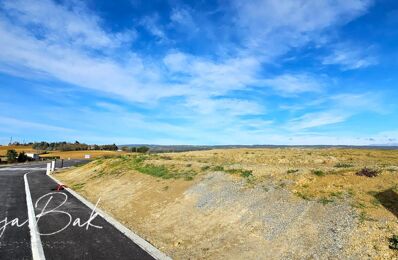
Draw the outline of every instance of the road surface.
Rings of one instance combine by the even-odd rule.
[[[155,259],[101,216],[95,216],[93,211],[83,203],[65,190],[58,192],[54,191],[57,185],[54,181],[45,174],[46,162],[35,162],[24,164],[18,164],[7,167],[0,167],[0,259],[33,259],[32,250],[37,244],[32,242],[31,231],[27,222],[29,218],[28,213],[27,200],[25,188],[24,175],[26,175],[32,202],[36,216],[43,212],[41,218],[36,218],[38,230],[40,234],[41,246],[45,259],[114,259]],[[72,160],[63,162],[65,167],[85,162],[82,160]],[[19,226],[15,225],[17,217]]]

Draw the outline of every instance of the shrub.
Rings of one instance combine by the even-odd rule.
[[[210,169],[210,166],[207,165],[200,168],[202,169],[200,170],[205,171]]]
[[[287,170],[287,173],[290,174],[291,173],[295,173],[299,171],[298,169],[291,169]]]
[[[319,177],[324,176],[325,176],[325,173],[321,170],[313,170],[312,173],[317,176],[321,176]]]
[[[326,204],[334,202],[334,200],[333,199],[322,197],[324,198],[319,199],[319,202],[323,204],[323,205],[327,205]]]
[[[393,235],[392,238],[389,239],[389,247],[392,249],[398,250],[398,235]]]
[[[145,146],[141,146],[137,148],[136,147],[136,152],[141,153],[147,153],[150,149],[150,148]]]
[[[251,170],[235,169],[229,169],[224,171],[230,174],[238,174],[242,177],[247,178],[254,176],[253,175]]]
[[[309,195],[308,197],[308,195],[301,192],[296,192],[295,194],[299,197],[305,200],[310,200],[311,199]]]
[[[224,167],[222,166],[214,166],[213,169],[215,171],[224,171]]]
[[[7,159],[7,161],[10,163],[15,162],[17,161],[18,153],[13,149],[9,150],[7,150],[7,155],[6,153]]]
[[[160,178],[168,179],[172,177],[169,173],[168,169],[167,168],[163,166],[159,166],[148,164],[149,165],[144,165],[140,167],[137,167],[137,170],[142,173],[157,177],[162,177]]]
[[[253,176],[252,171],[248,170],[243,170],[240,174],[241,177],[248,178]]]
[[[334,165],[334,167],[339,168],[350,168],[354,166],[352,164],[344,163],[338,163]]]
[[[356,175],[361,176],[371,177],[375,177],[379,175],[380,171],[379,170],[367,168],[366,167],[362,169],[356,173]]]
[[[17,158],[17,161],[20,162],[25,162],[29,160],[29,158],[24,152],[20,152]]]

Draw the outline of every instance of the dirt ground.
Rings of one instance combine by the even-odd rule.
[[[114,158],[98,159],[87,165],[58,172],[55,176],[94,203],[101,197],[100,207],[160,249],[175,259],[351,259],[398,259],[397,251],[389,248],[389,238],[398,233],[398,150],[322,149],[239,149],[202,151],[148,155],[122,155]],[[365,167],[376,170],[378,175],[372,178],[355,174]]]

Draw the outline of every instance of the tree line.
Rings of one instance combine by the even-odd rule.
[[[24,162],[32,160],[33,159],[29,157],[24,153],[26,152],[20,152],[19,154],[13,149],[9,150],[8,150],[6,155],[8,164],[9,163],[20,162]]]
[[[52,151],[56,150],[61,151],[73,151],[94,150],[105,150],[114,151],[118,150],[118,146],[116,144],[102,145],[90,145],[83,143],[81,143],[77,141],[73,143],[67,142],[46,142],[42,141],[44,142],[35,142],[32,144],[32,148],[36,150],[43,150]]]
[[[150,148],[145,146],[133,147],[125,146],[120,149],[124,150],[122,151],[129,152],[146,153],[147,152],[151,149]]]

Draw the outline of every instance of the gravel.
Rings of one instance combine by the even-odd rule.
[[[261,243],[266,247],[259,249],[259,258],[286,259],[298,259],[302,258],[321,259],[347,259],[351,258],[343,253],[350,235],[357,225],[357,217],[354,210],[346,203],[330,203],[326,205],[313,201],[308,201],[297,197],[288,190],[274,185],[271,181],[262,183],[252,187],[248,187],[244,179],[234,179],[222,172],[216,172],[206,176],[202,181],[188,190],[187,194],[197,197],[196,208],[205,212],[223,208],[227,214],[236,214],[239,219],[239,227],[242,231],[242,237],[249,236],[253,234],[260,234]]]

